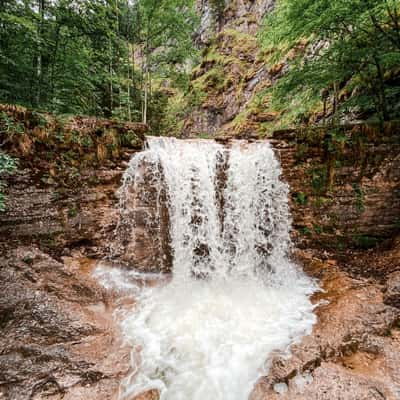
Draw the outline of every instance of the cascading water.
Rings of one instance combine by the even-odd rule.
[[[290,344],[310,331],[315,319],[309,296],[315,289],[313,282],[304,275],[290,259],[290,218],[287,201],[288,186],[280,180],[280,166],[268,142],[234,141],[225,146],[206,140],[179,140],[171,138],[148,138],[148,149],[133,158],[125,175],[121,193],[121,208],[126,207],[134,185],[140,184],[144,173],[152,175],[168,194],[164,198],[168,205],[170,242],[173,253],[173,278],[166,284],[141,288],[136,308],[123,319],[123,331],[127,340],[132,346],[132,374],[124,380],[121,387],[120,400],[127,399],[148,389],[159,389],[162,400],[243,400],[247,399],[257,378],[266,372],[268,355],[274,350],[286,350]],[[160,196],[154,196],[155,202],[160,201]],[[129,214],[122,210],[121,218]]]

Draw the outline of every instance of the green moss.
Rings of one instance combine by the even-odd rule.
[[[48,121],[45,114],[38,112],[35,110],[33,110],[31,114],[31,122],[34,127],[39,127],[44,128],[48,127]]]
[[[313,190],[315,194],[320,195],[326,192],[327,188],[327,166],[323,164],[312,168],[308,171],[309,177],[310,175],[311,185]]]
[[[365,210],[364,199],[364,193],[361,187],[358,183],[353,183],[353,185],[352,186],[355,193],[356,201],[356,207],[359,213],[363,212]]]
[[[365,235],[357,235],[353,237],[353,241],[356,247],[363,249],[369,249],[377,246],[381,240],[381,239],[376,237]]]
[[[209,3],[214,19],[218,20],[223,14],[225,7],[225,0],[209,0]]]
[[[25,130],[24,127],[23,123],[19,121],[11,115],[10,115],[4,111],[3,111],[1,112],[0,113],[0,133],[6,136],[11,137],[15,135],[19,135],[23,134]]]
[[[192,82],[192,87],[196,93],[201,92],[206,93],[212,90],[220,91],[224,88],[225,76],[224,72],[223,67],[217,64],[211,68],[204,74]]]
[[[54,235],[46,234],[40,238],[40,245],[43,247],[48,248],[52,248],[56,247],[56,242],[54,237],[52,236]]]
[[[28,256],[24,257],[22,260],[25,264],[30,265],[32,265],[34,261],[32,257]]]
[[[312,231],[307,227],[302,227],[300,231],[303,235],[310,236],[312,235]]]
[[[294,196],[295,201],[300,205],[306,205],[308,200],[307,195],[303,192],[297,192],[299,193],[294,193],[293,198]]]
[[[254,57],[258,51],[258,44],[256,38],[253,36],[235,29],[228,29],[230,28],[224,30],[217,36],[217,40],[221,43],[222,41],[227,46],[229,46],[232,50],[232,55],[236,57],[242,55],[247,54]]]
[[[77,216],[78,212],[78,210],[76,206],[77,205],[71,205],[68,209],[68,216],[69,218],[73,218]]]
[[[13,174],[17,168],[18,164],[17,160],[4,152],[0,151],[0,212],[5,211],[6,209],[6,202],[7,198],[5,192],[6,186],[7,186],[6,182],[2,179],[9,175]]]
[[[209,133],[200,133],[196,135],[198,138],[203,139],[209,139],[213,138],[213,136],[208,134]]]
[[[314,224],[313,227],[314,232],[319,235],[321,235],[323,232],[323,228],[321,226],[317,225]]]
[[[314,198],[313,205],[313,206],[317,208],[321,208],[328,205],[328,204],[332,202],[332,199],[328,197],[322,196],[317,196]]]

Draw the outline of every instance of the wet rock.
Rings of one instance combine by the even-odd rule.
[[[122,173],[121,171],[109,170],[88,171],[87,176],[81,176],[81,180],[84,181],[92,176],[96,177],[96,184],[89,184],[85,181],[78,187],[62,188],[51,185],[42,186],[36,183],[34,171],[24,170],[16,174],[9,183],[7,212],[0,215],[0,240],[15,246],[22,243],[29,245],[34,243],[52,254],[68,253],[67,248],[74,248],[83,247],[93,254],[101,256],[100,252],[105,250],[104,242],[110,235],[114,229],[117,218],[117,198],[115,193],[118,188]]]
[[[283,394],[287,392],[288,391],[288,387],[286,383],[282,382],[281,383],[277,383],[273,385],[273,390],[278,394]]]
[[[400,308],[400,271],[398,271],[393,273],[388,276],[385,288],[384,299],[385,304],[391,305],[391,306],[395,307]]]
[[[147,160],[141,160],[136,167],[142,172],[140,180],[135,183],[135,178],[131,175],[129,182],[119,190],[119,197],[124,206],[119,209],[119,213],[116,217],[118,222],[113,237],[113,242],[111,248],[112,257],[129,267],[134,267],[142,271],[153,272],[170,272],[172,267],[172,252],[171,245],[167,187],[161,165]],[[128,173],[134,174],[137,172],[130,169]]]
[[[329,258],[325,262],[319,261],[320,266],[317,270],[307,267],[309,273],[316,272],[321,281],[323,291],[314,295],[314,302],[319,305],[316,310],[318,321],[313,330],[312,334],[303,338],[300,343],[294,344],[291,348],[291,355],[283,354],[272,355],[269,373],[256,384],[251,400],[379,400],[383,399],[396,400],[400,391],[400,375],[397,367],[400,363],[400,332],[399,328],[400,310],[384,303],[380,283],[365,279],[355,279],[343,272],[341,267]],[[306,253],[303,258],[311,265],[314,261]],[[275,390],[284,384],[288,387],[286,391]]]
[[[344,130],[348,138],[347,144],[332,156],[336,160],[340,159],[333,169],[329,156],[321,143],[329,132],[311,130],[304,135],[298,130],[278,131],[274,133],[273,145],[280,159],[283,171],[283,178],[288,182],[291,192],[290,202],[294,228],[293,237],[297,245],[303,249],[324,248],[336,252],[347,249],[358,250],[360,254],[354,254],[351,264],[356,264],[358,258],[363,257],[357,269],[362,272],[368,271],[372,275],[382,264],[382,251],[376,261],[362,255],[369,250],[373,252],[377,245],[383,241],[392,239],[398,232],[397,222],[400,206],[399,180],[400,176],[400,146],[396,138],[398,127],[391,132],[386,127],[384,130],[364,124],[357,126],[350,126]],[[362,161],[354,158],[354,150],[357,146],[357,135],[373,130],[379,133],[379,140],[370,139],[363,150],[364,154]],[[393,258],[392,271],[399,269],[400,245],[397,256]],[[320,183],[309,176],[312,171],[318,179]],[[312,134],[321,136],[319,140],[312,140]]]
[[[159,391],[155,389],[151,389],[151,390],[145,392],[132,398],[132,400],[158,400],[160,399],[160,395]]]
[[[0,258],[0,346],[0,393],[4,399],[16,400],[52,398],[78,400],[111,399],[117,391],[120,379],[128,370],[128,352],[118,344],[118,334],[112,326],[107,304],[109,300],[105,292],[87,275],[71,269],[35,248],[22,247],[4,252]]]
[[[369,377],[358,376],[333,363],[324,363],[313,373],[313,382],[301,386],[291,385],[291,389],[285,392],[278,394],[272,391],[257,398],[257,400],[314,400],[374,400],[393,399],[397,398],[391,396],[379,379],[372,379]]]

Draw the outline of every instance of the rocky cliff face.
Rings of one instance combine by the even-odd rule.
[[[116,194],[124,170],[132,154],[143,147],[145,127],[139,124],[119,124],[112,121],[89,118],[77,118],[65,121],[58,121],[52,115],[35,113],[27,109],[5,106],[0,106],[0,129],[5,138],[3,149],[17,157],[19,163],[17,172],[7,178],[7,211],[0,214],[0,241],[15,245],[24,244],[35,244],[44,250],[60,255],[69,248],[84,247],[91,255],[104,255],[104,243],[115,227],[118,200]],[[6,131],[5,126],[11,126],[10,131]]]
[[[400,392],[400,377],[395,366],[399,363],[400,345],[398,300],[400,296],[399,274],[400,264],[400,249],[398,220],[400,204],[399,128],[397,124],[387,124],[384,128],[363,125],[332,130],[321,129],[276,132],[272,141],[281,160],[284,175],[291,188],[291,207],[294,223],[293,238],[300,249],[295,253],[307,273],[317,279],[323,291],[313,296],[318,320],[311,335],[291,347],[291,357],[279,353],[272,357],[269,373],[257,383],[252,395],[251,400],[281,399],[285,400],[298,399],[310,400],[397,399]]]
[[[233,28],[242,33],[255,34],[262,20],[268,12],[272,10],[275,4],[275,0],[254,0],[250,1],[236,0],[227,2],[224,0],[198,0],[197,7],[201,16],[201,22],[198,34],[197,40],[200,44],[204,45],[208,44],[210,40],[215,33],[219,33],[225,29]]]
[[[320,247],[338,252],[351,248],[365,249],[374,247],[385,239],[393,237],[399,230],[400,190],[400,146],[399,135],[400,127],[398,123],[388,123],[383,127],[368,125],[357,125],[345,127],[309,129],[275,132],[272,141],[281,160],[284,177],[291,187],[291,205],[294,224],[294,233],[296,242],[301,248]]]
[[[117,328],[112,316],[118,297],[100,287],[90,274],[97,260],[108,253],[108,248],[118,217],[118,200],[116,194],[126,164],[133,152],[141,149],[147,127],[133,124],[117,124],[112,121],[83,118],[75,118],[63,123],[50,115],[39,115],[23,108],[0,106],[0,127],[4,148],[19,159],[18,171],[6,179],[7,211],[0,213],[0,289],[2,293],[0,301],[0,397],[9,400],[42,399],[115,399],[120,381],[129,371],[129,350],[122,346]],[[12,131],[4,130],[5,121]]]
[[[69,249],[83,247],[89,255],[99,255],[104,254],[104,243],[112,233],[117,219],[117,199],[115,193],[118,188],[122,174],[121,170],[98,169],[80,177],[79,187],[58,188],[54,186],[35,184],[29,170],[24,170],[14,176],[9,182],[10,187],[8,191],[8,212],[0,216],[1,225],[0,234],[8,243],[23,244],[29,244],[34,243],[44,250],[58,254],[68,253]],[[96,177],[96,184],[88,184],[84,182],[92,177]]]
[[[202,22],[198,37],[199,42],[203,48],[202,62],[193,72],[191,86],[191,95],[196,98],[196,103],[189,115],[185,120],[182,132],[183,136],[195,136],[199,134],[214,135],[228,133],[232,136],[244,135],[250,132],[254,135],[262,122],[269,121],[275,116],[257,112],[257,117],[243,124],[244,120],[248,113],[254,113],[256,107],[251,104],[256,93],[271,85],[272,80],[280,73],[282,68],[269,70],[262,58],[256,36],[257,31],[266,14],[273,9],[275,1],[271,0],[245,1],[235,0],[227,3],[216,1],[199,1],[199,7],[202,12]]]

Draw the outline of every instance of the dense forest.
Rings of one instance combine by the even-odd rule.
[[[195,13],[192,0],[174,0],[170,1],[146,0],[133,1],[123,0],[66,1],[30,0],[4,0],[0,6],[0,103],[13,103],[64,114],[85,114],[146,122],[149,111],[158,107],[157,102],[162,102],[162,81],[166,80],[171,85],[184,85],[194,50],[192,36],[198,19]]]
[[[146,122],[150,119],[155,131],[162,132],[163,119],[168,120],[168,98],[176,94],[176,88],[185,96],[194,95],[190,82],[191,71],[201,59],[195,38],[200,26],[200,16],[193,0],[156,1],[152,0],[102,0],[88,1],[4,0],[0,7],[0,102],[20,105],[63,114],[83,114]],[[336,119],[366,119],[372,116],[386,120],[399,117],[400,80],[399,76],[400,54],[400,14],[398,2],[394,0],[337,1],[279,0],[273,13],[267,15],[257,37],[266,65],[282,62],[288,66],[286,75],[264,95],[272,97],[271,108],[287,111],[283,119],[295,123],[306,123],[311,111],[323,104]],[[216,22],[229,5],[222,1],[212,1],[210,6]]]
[[[373,117],[380,120],[387,120],[400,117],[400,9],[399,2],[395,0],[340,0],[336,1],[320,0],[282,0],[278,2],[276,10],[266,19],[265,26],[261,33],[261,39],[267,53],[272,51],[273,59],[278,60],[284,58],[290,61],[290,70],[273,90],[273,103],[276,108],[288,110],[288,118],[297,123],[306,123],[310,110],[324,103],[324,117],[327,110],[328,99],[332,99],[329,112],[337,122],[344,121],[363,120]]]

